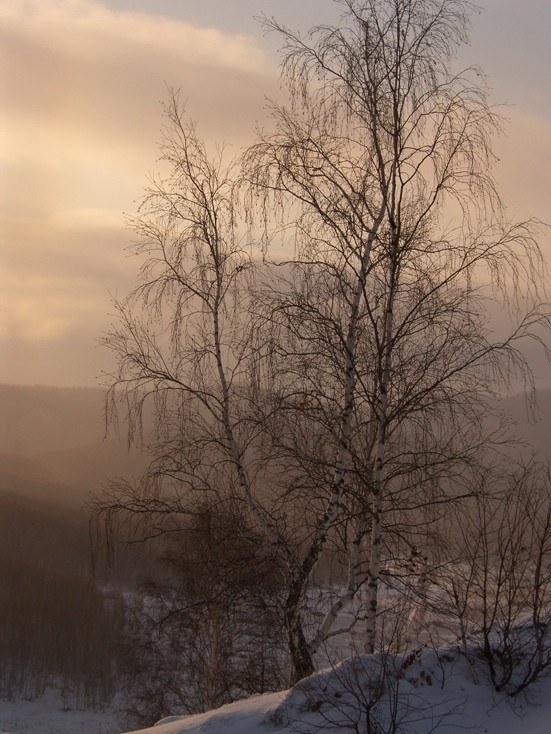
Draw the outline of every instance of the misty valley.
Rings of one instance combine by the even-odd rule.
[[[4,412],[0,474],[0,616],[3,622],[0,634],[0,696],[6,701],[41,701],[55,693],[56,707],[86,711],[107,711],[103,732],[148,725],[174,712],[190,714],[210,710],[232,700],[285,687],[287,668],[283,629],[278,600],[282,590],[276,559],[270,556],[239,515],[225,509],[223,515],[205,507],[180,523],[188,530],[172,538],[119,546],[108,563],[105,536],[91,524],[92,495],[102,494],[114,476],[139,477],[146,465],[146,458],[120,438],[105,437],[104,395],[101,390],[1,386],[0,399]],[[438,611],[429,609],[416,621],[422,553],[405,559],[383,596],[382,606],[387,606],[388,649],[399,649],[410,639],[421,640],[428,621],[441,642],[457,639],[462,619],[441,597]],[[551,433],[551,391],[539,394],[539,419],[529,417],[524,395],[507,400],[505,406],[518,425],[518,435],[544,456]],[[360,599],[340,619],[344,631],[319,652],[321,668],[359,650],[364,632]],[[336,543],[321,565],[310,593],[310,614],[320,617],[326,611],[325,591],[345,582],[342,560]],[[446,571],[461,580],[460,568],[453,565]],[[402,585],[399,597],[391,590],[397,583]]]
[[[266,45],[238,28],[244,3],[195,2],[203,24],[187,15],[193,4],[122,0],[0,1],[0,16],[11,34],[10,58],[29,58],[8,81],[14,135],[25,147],[4,157],[19,177],[10,187],[8,294],[0,318],[0,342],[11,346],[0,374],[0,734],[198,734],[454,734],[516,734],[548,731],[551,714],[551,289],[544,243],[550,229],[531,210],[550,168],[541,164],[550,135],[529,139],[526,130],[541,131],[527,106],[513,121],[525,139],[514,173],[515,208],[500,197],[498,167],[506,123],[483,71],[469,57],[481,9],[465,0],[278,0],[296,19],[319,11],[318,24],[303,32],[268,14],[257,20]],[[139,195],[135,166],[152,131],[151,90],[157,83],[162,96],[155,125],[157,156],[131,214],[118,215],[118,202]],[[209,112],[194,119],[190,89]],[[89,126],[102,131],[102,144],[88,145]],[[532,63],[530,93],[542,100]],[[209,3],[217,8],[212,28],[205,26]],[[261,119],[252,110],[263,98]],[[100,384],[101,389],[60,385]]]

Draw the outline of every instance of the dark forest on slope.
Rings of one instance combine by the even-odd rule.
[[[0,561],[0,615],[4,622],[0,639],[0,655],[3,662],[0,677],[0,695],[11,698],[40,696],[48,686],[58,685],[66,697],[86,707],[108,704],[130,667],[140,671],[132,650],[124,642],[127,631],[127,602],[122,590],[137,591],[154,566],[144,564],[144,551],[135,547],[119,554],[117,568],[109,569],[100,557],[92,574],[89,522],[91,494],[101,492],[112,476],[138,477],[146,461],[136,452],[129,452],[124,439],[104,438],[103,391],[2,385],[0,391],[2,446],[0,457]],[[547,451],[551,417],[551,392],[541,392],[535,417],[529,421],[525,397],[510,398],[505,405],[518,423],[519,437],[542,452]],[[234,614],[241,614],[237,600]],[[199,622],[188,619],[189,626]]]
[[[121,562],[118,578],[99,565],[93,576],[89,532],[90,494],[101,490],[108,477],[124,472],[131,476],[140,470],[141,462],[136,453],[129,453],[124,442],[104,441],[103,396],[101,390],[3,386],[0,390],[0,538],[0,616],[3,621],[0,637],[0,695],[10,698],[36,698],[54,684],[73,705],[96,707],[108,704],[115,692],[128,662],[128,650],[125,644],[126,610],[121,588],[136,581],[136,572]]]

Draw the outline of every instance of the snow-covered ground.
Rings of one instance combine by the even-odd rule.
[[[424,651],[413,658],[393,660],[382,695],[377,687],[380,664],[369,658],[356,658],[305,680],[289,691],[259,696],[229,705],[205,714],[165,719],[150,729],[141,730],[141,734],[187,734],[194,732],[204,734],[299,734],[360,733],[370,731],[365,725],[368,716],[372,715],[372,730],[384,733],[395,731],[407,734],[456,734],[463,731],[472,734],[549,734],[551,730],[551,680],[547,680],[529,690],[528,695],[511,700],[494,692],[486,681],[483,669],[476,670],[459,655],[445,651]],[[373,727],[375,721],[382,729]],[[392,722],[398,727],[392,730]]]
[[[14,701],[0,700],[0,734],[8,733],[13,734],[115,734],[121,730],[117,723],[117,715],[113,712],[101,712],[81,711],[68,709],[57,695],[51,693],[41,698],[33,701]]]
[[[382,665],[380,659],[367,657],[352,658],[302,681],[290,690],[250,698],[204,714],[182,717],[169,717],[150,729],[140,730],[140,734],[315,734],[363,734],[368,732],[367,719],[371,715],[372,731],[388,734],[447,734],[551,734],[551,678],[544,680],[528,689],[527,694],[511,699],[492,690],[480,662],[472,663],[454,651],[426,649],[406,657],[387,658],[384,685],[380,686]],[[99,713],[64,710],[59,699],[51,696],[34,702],[0,702],[0,734],[115,734],[121,731],[114,712]]]

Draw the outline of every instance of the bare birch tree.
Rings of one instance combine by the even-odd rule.
[[[128,510],[150,516],[185,510],[186,492],[200,491],[216,495],[225,481],[239,488],[250,514],[272,542],[278,544],[277,532],[251,492],[251,484],[244,462],[245,450],[251,439],[238,412],[240,391],[254,371],[254,319],[248,308],[247,281],[254,267],[250,251],[238,236],[234,167],[222,149],[211,159],[193,124],[186,121],[176,93],[165,108],[166,121],[160,159],[166,174],[153,180],[144,197],[137,217],[131,223],[138,237],[135,252],[142,260],[139,286],[124,299],[115,303],[119,322],[104,339],[117,358],[118,370],[109,379],[108,405],[115,414],[117,403],[123,396],[130,441],[141,439],[144,412],[150,404],[153,417],[153,460],[142,488],[133,489],[127,484],[114,485],[109,507],[112,515]],[[227,476],[216,468],[229,462],[234,472]],[[117,493],[124,495],[124,501],[117,505]],[[173,493],[166,497],[167,484]]]
[[[548,319],[537,307],[520,316],[506,339],[495,343],[486,327],[485,301],[498,291],[509,299],[521,288],[536,299],[541,260],[530,222],[508,223],[493,181],[492,137],[500,130],[500,120],[489,105],[482,73],[476,68],[454,71],[455,52],[467,40],[469,4],[461,0],[344,0],[341,26],[319,26],[304,38],[270,20],[266,25],[283,39],[283,77],[290,94],[290,105],[272,104],[273,125],[248,152],[244,165],[254,191],[264,193],[265,220],[273,229],[272,211],[279,212],[282,237],[293,231],[294,252],[286,266],[293,271],[266,295],[266,311],[276,346],[270,379],[279,383],[280,404],[298,408],[298,421],[289,409],[286,433],[280,425],[272,432],[281,453],[319,477],[325,467],[325,490],[315,489],[326,504],[290,585],[287,621],[291,639],[297,637],[309,579],[338,517],[354,518],[348,540],[349,576],[343,596],[335,599],[323,623],[306,647],[298,677],[309,671],[312,655],[343,607],[364,583],[368,589],[365,651],[374,652],[386,515],[396,523],[396,512],[414,527],[423,506],[436,505],[454,493],[470,491],[461,485],[461,466],[481,456],[483,414],[490,402],[514,378],[529,379],[529,371],[517,344]],[[316,435],[315,446],[299,437]]]
[[[138,238],[134,251],[142,262],[137,288],[116,304],[118,323],[104,339],[117,358],[117,371],[109,377],[108,414],[116,418],[122,408],[130,441],[144,441],[151,454],[150,466],[137,485],[124,480],[114,482],[96,505],[95,517],[104,523],[109,537],[146,540],[178,530],[193,514],[193,496],[201,496],[214,507],[233,497],[246,512],[251,526],[285,569],[295,569],[299,562],[292,530],[295,508],[285,502],[280,489],[272,486],[280,472],[277,462],[262,453],[264,426],[254,412],[268,390],[258,382],[264,349],[258,326],[262,318],[253,308],[254,251],[239,225],[239,196],[236,190],[237,172],[223,150],[211,157],[192,123],[186,121],[176,93],[166,107],[166,125],[160,153],[164,174],[154,179],[144,197],[139,212],[131,223]],[[302,649],[290,648],[291,666],[305,674],[304,667],[295,662]],[[150,436],[143,438],[144,424],[149,416],[153,423]]]
[[[125,395],[131,440],[139,430],[145,406],[153,404],[155,427],[151,468],[138,488],[122,482],[99,508],[109,520],[147,518],[149,533],[164,532],[164,518],[186,512],[189,493],[232,494],[246,508],[251,524],[278,555],[285,575],[282,612],[288,639],[292,683],[314,672],[316,652],[337,632],[340,613],[365,587],[367,593],[365,649],[372,653],[376,645],[379,588],[387,557],[412,554],[441,503],[470,492],[464,468],[477,462],[489,444],[483,419],[490,400],[513,379],[531,379],[518,344],[548,319],[537,307],[520,317],[507,338],[494,342],[486,325],[485,305],[489,296],[519,292],[536,301],[541,257],[533,236],[533,223],[508,224],[493,182],[491,141],[501,123],[489,105],[483,77],[476,68],[454,72],[454,52],[467,41],[469,3],[459,0],[342,0],[343,14],[339,27],[320,26],[303,38],[271,21],[267,25],[283,37],[283,79],[290,93],[290,105],[272,105],[273,130],[260,133],[238,168],[226,165],[224,152],[211,160],[194,127],[184,122],[176,96],[170,101],[162,157],[169,173],[154,181],[133,224],[140,239],[135,252],[144,259],[139,287],[118,305],[119,325],[105,339],[119,361],[110,383],[113,402]],[[342,592],[332,594],[321,617],[313,615],[308,595],[321,560],[336,545],[346,554],[347,576]],[[246,242],[236,218],[239,211],[237,177],[250,195],[249,217],[261,216],[264,224],[264,263]],[[290,252],[287,263],[267,263],[273,237]]]

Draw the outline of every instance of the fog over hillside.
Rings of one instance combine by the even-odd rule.
[[[0,689],[13,698],[39,698],[55,676],[72,685],[79,705],[93,707],[114,694],[126,669],[136,666],[131,648],[124,644],[125,589],[139,589],[144,574],[152,574],[154,560],[133,545],[121,552],[115,570],[105,567],[100,549],[94,585],[91,574],[88,519],[91,494],[99,494],[114,477],[137,478],[147,465],[147,456],[128,448],[123,421],[118,434],[106,432],[103,391],[99,389],[58,388],[39,386],[28,387],[0,385],[0,531],[4,541],[0,555],[0,574],[5,581],[0,598],[0,613],[7,624],[0,638],[0,655],[4,664],[0,672]],[[534,411],[524,395],[513,396],[501,405],[515,424],[519,447],[528,454],[535,448],[541,454],[550,454],[551,416],[551,390],[539,392]],[[71,661],[80,660],[76,674]],[[102,663],[113,660],[113,666]]]
[[[39,386],[20,386],[0,384],[0,466],[28,478],[60,479],[67,480],[79,473],[88,485],[103,476],[119,476],[134,472],[144,465],[144,460],[137,460],[138,451],[128,450],[124,426],[121,422],[119,436],[113,429],[107,430],[105,415],[105,394],[101,388],[66,388]],[[509,413],[516,424],[519,438],[544,451],[549,448],[548,429],[551,424],[551,389],[537,391],[534,409],[525,396],[520,394],[503,401],[501,408]],[[25,462],[22,457],[34,460]]]
[[[2,417],[0,423],[0,443],[3,453],[13,453],[29,456],[34,456],[40,453],[77,447],[101,441],[105,434],[105,423],[103,415],[103,391],[97,388],[60,388],[41,386],[28,386],[0,385],[0,407]]]
[[[22,386],[0,385],[0,489],[35,496],[81,500],[90,494],[99,492],[111,478],[123,476],[130,479],[140,474],[145,465],[145,458],[135,449],[129,450],[125,437],[107,433],[104,410],[104,392],[98,388],[59,388],[39,386]]]
[[[89,501],[91,493],[99,493],[110,477],[122,473],[132,477],[132,463],[138,455],[129,453],[124,442],[104,439],[103,396],[101,390],[11,386],[0,385],[0,560],[0,617],[3,623],[0,633],[0,700],[41,698],[53,685],[70,693],[75,706],[99,708],[114,695],[125,661],[126,649],[120,654],[124,620],[124,603],[120,593],[106,591],[112,575],[107,568],[99,567],[92,576],[89,524]],[[125,581],[132,578],[131,569],[124,568]]]

